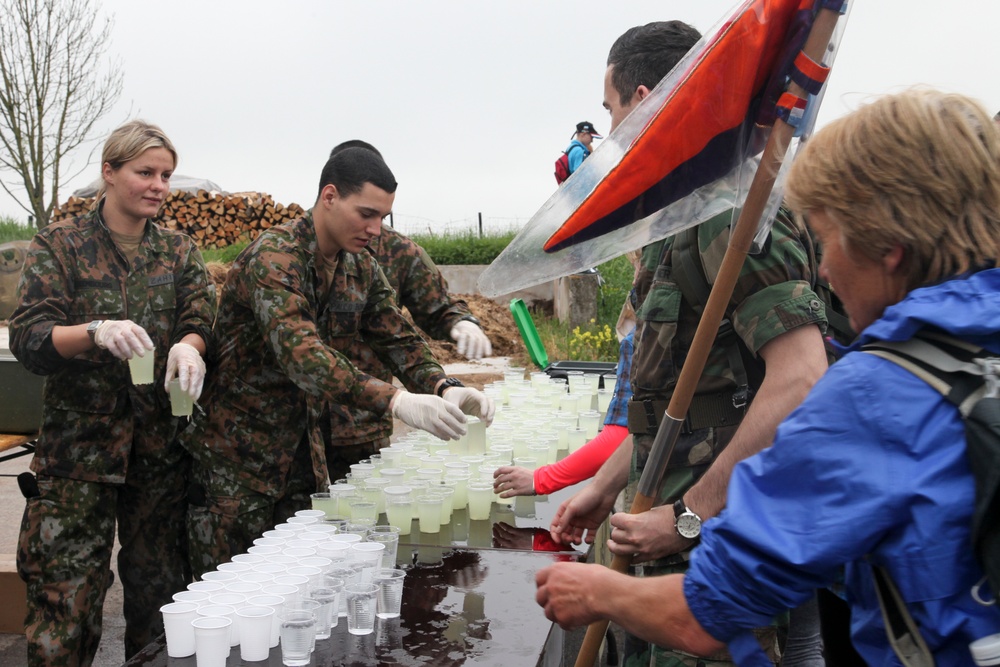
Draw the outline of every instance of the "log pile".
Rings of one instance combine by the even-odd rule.
[[[253,240],[262,230],[302,216],[305,210],[297,204],[283,205],[274,201],[271,195],[253,192],[225,194],[200,190],[196,193],[174,190],[167,198],[159,214],[154,220],[165,227],[183,231],[190,235],[201,248],[223,248],[236,242]],[[52,213],[53,222],[87,213],[93,205],[94,198],[71,197]]]

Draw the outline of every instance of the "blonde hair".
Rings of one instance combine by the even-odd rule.
[[[879,99],[825,126],[807,143],[792,165],[786,187],[786,200],[796,212],[825,211],[839,227],[847,249],[878,260],[898,244],[904,249],[903,270],[907,290],[934,283],[967,271],[995,267],[1000,256],[1000,131],[988,113],[976,102],[962,95],[915,89]]]
[[[110,134],[103,147],[101,165],[109,164],[112,170],[118,170],[127,162],[138,157],[150,148],[164,148],[171,153],[175,167],[178,159],[176,150],[172,143],[162,130],[157,126],[142,120],[136,119],[120,126]],[[103,180],[97,194],[95,202],[99,202],[106,192],[106,185]]]

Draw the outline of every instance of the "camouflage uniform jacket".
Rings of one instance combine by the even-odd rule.
[[[184,453],[172,445],[178,421],[172,418],[163,382],[169,348],[189,333],[196,333],[210,346],[216,298],[201,255],[189,236],[148,223],[138,254],[131,265],[117,247],[100,215],[95,211],[75,219],[49,225],[35,236],[25,262],[19,287],[20,302],[10,321],[11,350],[30,371],[47,376],[44,388],[43,425],[31,468],[38,473],[87,481],[119,484],[125,482],[130,456],[141,456],[168,461]],[[130,319],[145,329],[156,347],[154,384],[133,386],[127,363],[96,347],[71,359],[63,359],[52,344],[52,327],[82,324],[99,319]]]
[[[367,248],[375,258],[395,292],[396,304],[407,309],[417,325],[431,337],[441,340],[450,340],[450,330],[457,322],[471,313],[465,301],[449,296],[447,283],[433,261],[419,245],[387,225],[383,225],[380,237]],[[330,432],[336,445],[351,445],[365,443],[391,436],[393,426],[391,415],[343,404],[330,406]],[[393,373],[374,353],[363,337],[353,342],[347,355],[357,366],[377,378],[390,383]]]
[[[756,355],[765,344],[784,333],[802,325],[815,324],[826,330],[826,307],[813,289],[816,279],[812,244],[806,230],[789,216],[778,215],[762,253],[747,256],[726,310],[726,316],[754,359],[745,360],[750,376],[763,377],[763,362]],[[672,279],[672,245],[675,240],[671,237],[647,246],[644,250],[632,297],[637,316],[632,374],[633,400],[669,400],[693,339],[700,316],[684,298],[676,281]],[[729,241],[729,215],[712,218],[698,228],[698,238],[701,266],[710,285],[714,283]],[[695,394],[731,392],[737,388],[728,360],[726,346],[717,344],[711,350]],[[637,447],[648,446],[653,438],[636,438]],[[688,461],[692,464],[708,461]]]
[[[295,452],[303,436],[308,434],[317,484],[328,477],[318,419],[324,404],[360,406],[380,415],[387,412],[395,387],[359,369],[348,356],[353,344],[362,336],[371,350],[411,391],[429,393],[445,375],[422,338],[395,305],[392,290],[375,261],[368,253],[351,254],[341,251],[327,299],[321,299],[321,281],[314,261],[318,248],[311,211],[304,217],[264,231],[235,261],[223,288],[214,334],[219,343],[218,363],[206,392],[207,413],[185,432],[182,441],[198,461],[257,492],[281,497]]]

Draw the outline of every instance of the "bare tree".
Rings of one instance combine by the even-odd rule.
[[[0,0],[0,168],[0,176],[5,171],[14,172],[8,179],[0,178],[0,186],[34,217],[38,228],[46,226],[57,202],[67,155],[87,140],[96,122],[114,105],[121,93],[123,79],[120,64],[102,59],[110,41],[112,20],[105,17],[99,24],[96,9],[89,0]]]

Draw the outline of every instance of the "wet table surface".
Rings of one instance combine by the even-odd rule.
[[[552,625],[534,601],[534,573],[558,560],[576,560],[585,557],[583,548],[562,547],[549,540],[547,528],[560,502],[572,494],[574,487],[546,497],[518,498],[513,508],[493,504],[490,521],[468,521],[465,511],[454,512],[452,522],[437,534],[420,533],[414,520],[411,535],[401,536],[397,554],[397,566],[406,571],[400,619],[377,619],[374,634],[356,636],[348,634],[346,619],[342,616],[330,639],[318,641],[310,664],[320,667],[346,665],[535,665],[544,652],[558,664],[561,642],[558,627],[551,638]],[[129,667],[196,667],[195,657],[167,658],[163,636],[125,664]],[[281,666],[280,646],[272,649],[268,662],[242,663],[237,646],[230,653],[226,667],[247,664]]]

